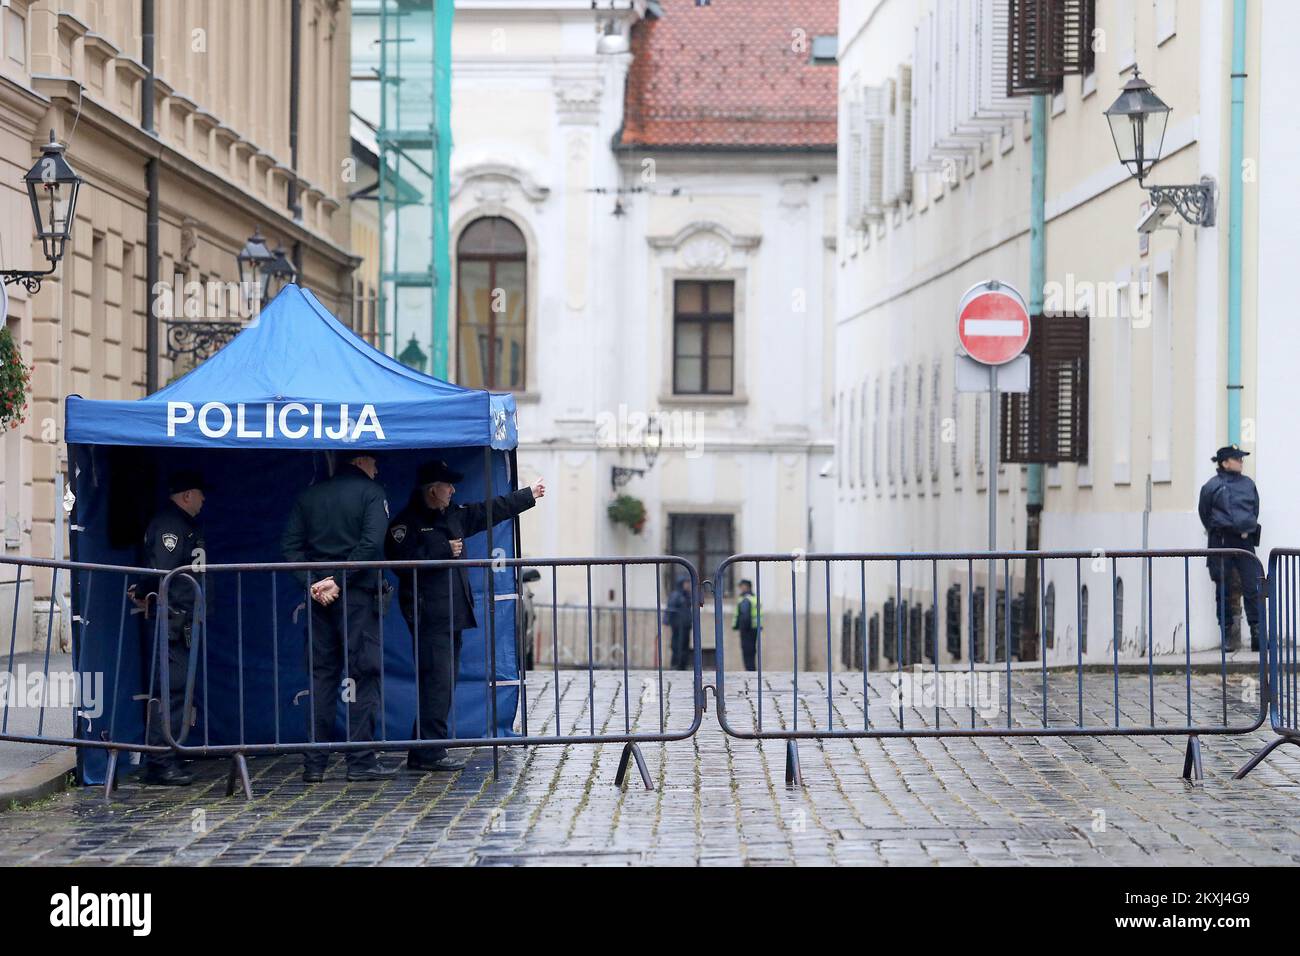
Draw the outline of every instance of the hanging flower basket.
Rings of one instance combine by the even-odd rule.
[[[635,534],[640,534],[645,526],[647,515],[645,507],[641,500],[629,495],[620,495],[608,505],[607,513],[612,523],[625,525]]]
[[[14,340],[8,327],[0,329],[0,432],[24,422],[30,383],[31,368],[24,364],[18,344]]]

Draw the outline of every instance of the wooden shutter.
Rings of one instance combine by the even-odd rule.
[[[1032,320],[1032,332],[1026,352],[1030,360],[1030,391],[1026,394],[1003,394],[1001,409],[1001,459],[1008,463],[1086,463],[1088,452],[1088,402],[1089,320],[1086,315],[1061,315],[1057,316],[1035,316]]]

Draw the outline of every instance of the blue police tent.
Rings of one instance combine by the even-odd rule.
[[[201,516],[209,565],[281,561],[279,543],[292,503],[303,488],[329,477],[340,454],[362,448],[375,452],[392,514],[406,504],[419,462],[439,456],[466,475],[455,497],[465,503],[484,499],[490,471],[491,494],[504,494],[517,487],[514,397],[463,388],[414,371],[365,343],[329,313],[311,292],[290,284],[225,347],[188,374],[153,394],[135,401],[98,401],[68,397],[64,429],[73,470],[72,558],[80,562],[137,566],[143,532],[152,514],[166,501],[167,475],[180,468],[197,468],[205,475],[206,499]],[[214,745],[307,740],[304,590],[288,572],[207,575],[207,638],[197,678],[199,719],[185,743]],[[107,704],[101,717],[77,716],[77,735],[86,739],[142,742],[151,637],[131,614],[118,644],[125,609],[122,577],[88,572],[74,575],[71,598],[82,623],[74,629],[76,668],[102,679]],[[486,569],[470,569],[480,628],[465,632],[453,714],[453,733],[460,737],[488,736]],[[385,662],[380,737],[392,740],[409,739],[416,710],[411,636],[394,600],[383,623]],[[494,571],[496,674],[498,681],[517,681],[514,568]],[[497,688],[497,736],[510,735],[517,704],[517,683]],[[78,759],[82,783],[103,783],[108,758],[102,749],[82,748]],[[519,529],[507,519],[491,531],[495,553],[515,556]],[[488,557],[487,532],[465,542],[467,557]]]

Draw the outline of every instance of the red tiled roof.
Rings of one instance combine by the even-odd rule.
[[[632,61],[625,94],[624,125],[619,143],[624,146],[699,148],[834,149],[837,135],[837,66],[811,64],[812,37],[837,33],[838,0],[711,0],[707,6],[695,6],[695,0],[661,0],[662,17],[644,20],[633,28],[631,43]]]

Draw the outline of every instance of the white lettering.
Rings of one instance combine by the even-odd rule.
[[[304,437],[309,432],[309,427],[306,423],[296,426],[291,429],[287,422],[289,412],[295,411],[302,415],[309,415],[309,409],[301,403],[291,402],[281,408],[278,422],[280,434],[287,438],[296,439]]]
[[[364,431],[374,434],[379,441],[385,440],[385,436],[374,406],[370,404],[365,404],[358,417],[355,429],[352,433],[351,439],[355,441]]]
[[[152,895],[148,893],[80,893],[79,887],[74,885],[68,893],[56,893],[50,899],[51,907],[50,926],[67,928],[88,927],[129,927],[137,938],[151,934]]]
[[[340,405],[340,412],[339,423],[336,429],[332,428],[326,429],[326,437],[336,440],[343,439],[347,434],[347,429],[349,424],[348,411],[348,404],[345,403]]]
[[[229,432],[232,425],[232,414],[229,408],[220,402],[209,402],[201,407],[199,411],[199,428],[203,435],[210,438],[222,438]],[[208,415],[214,409],[219,411],[223,421],[222,427],[218,430],[211,427],[208,422]]]
[[[194,407],[191,403],[179,402],[168,402],[168,418],[167,431],[168,437],[174,437],[177,425],[193,421],[195,413]]]
[[[237,404],[236,425],[236,437],[241,438],[260,438],[265,436],[259,432],[248,430],[245,424],[245,405],[242,403]],[[269,432],[265,437],[271,437]]]

